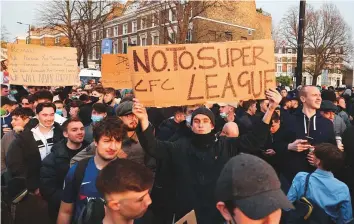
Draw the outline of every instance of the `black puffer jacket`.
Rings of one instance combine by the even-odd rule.
[[[6,159],[9,173],[12,177],[24,177],[27,182],[27,188],[29,191],[33,191],[39,188],[40,170],[42,163],[40,153],[32,132],[31,129],[36,127],[39,123],[37,119],[33,119],[25,126],[25,130],[11,143]],[[53,142],[54,144],[62,140],[63,138],[61,126],[57,123],[54,123],[54,131]]]
[[[67,140],[63,140],[53,146],[49,155],[43,160],[42,165],[40,172],[40,192],[44,199],[48,202],[49,212],[51,217],[56,219],[59,210],[61,199],[62,190],[65,177],[70,167],[70,161],[73,156],[69,154],[66,146]],[[83,149],[88,146],[88,142],[83,142],[82,146],[77,152],[81,151]]]
[[[175,212],[177,220],[189,212],[194,209],[199,223],[208,224],[213,224],[218,223],[222,220],[215,206],[214,191],[217,179],[224,165],[231,157],[235,156],[241,152],[251,153],[259,151],[260,145],[264,145],[269,132],[269,126],[262,122],[251,132],[237,138],[231,138],[221,137],[217,142],[214,134],[198,135],[194,134],[192,138],[182,138],[174,142],[159,141],[154,138],[152,125],[143,132],[138,132],[139,141],[146,152],[157,159],[170,162],[173,170],[171,174],[175,180],[176,186],[176,203]]]

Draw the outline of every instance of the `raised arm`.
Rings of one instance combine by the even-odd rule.
[[[139,140],[139,141],[143,148],[145,152],[149,154],[151,156],[157,159],[162,159],[170,157],[171,153],[171,152],[175,147],[175,143],[160,141],[155,138],[153,126],[149,123],[147,114],[146,109],[137,99],[134,99],[133,112],[139,120],[140,125],[141,126],[137,128],[137,133]]]
[[[269,125],[273,114],[276,108],[279,104],[281,100],[281,96],[277,90],[273,89],[266,90],[266,96],[270,103],[268,109],[265,114],[261,122],[257,125],[253,127],[252,131],[245,134],[237,138],[231,138],[230,140],[235,147],[232,147],[236,150],[239,150],[239,152],[254,153],[258,151],[262,145],[264,145],[266,142],[270,128]]]

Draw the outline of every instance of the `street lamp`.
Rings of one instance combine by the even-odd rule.
[[[31,25],[29,24],[24,23],[20,22],[16,22],[19,24],[24,25],[28,25],[28,44],[30,44],[30,29]]]

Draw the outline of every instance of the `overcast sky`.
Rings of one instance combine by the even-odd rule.
[[[45,1],[34,1],[26,0],[22,1],[12,0],[0,0],[1,18],[1,25],[5,25],[9,33],[9,41],[13,42],[17,36],[27,36],[26,32],[28,31],[28,26],[18,24],[15,22],[21,22],[36,25],[37,21],[36,18],[37,10],[41,5]],[[276,1],[278,0],[256,0],[257,7],[260,7],[264,10],[272,14],[273,21],[276,26],[285,14],[289,8],[295,5],[299,5],[299,0]],[[343,0],[333,0],[332,2],[337,6],[342,15],[345,20],[352,28],[353,37],[354,39],[354,11],[353,13],[354,5],[354,0],[347,1]],[[326,1],[322,0],[307,0],[307,3],[311,4],[316,8]]]

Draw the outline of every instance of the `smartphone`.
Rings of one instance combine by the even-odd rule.
[[[309,136],[305,136],[305,140],[307,140],[308,144],[312,145],[314,140],[315,139]]]

